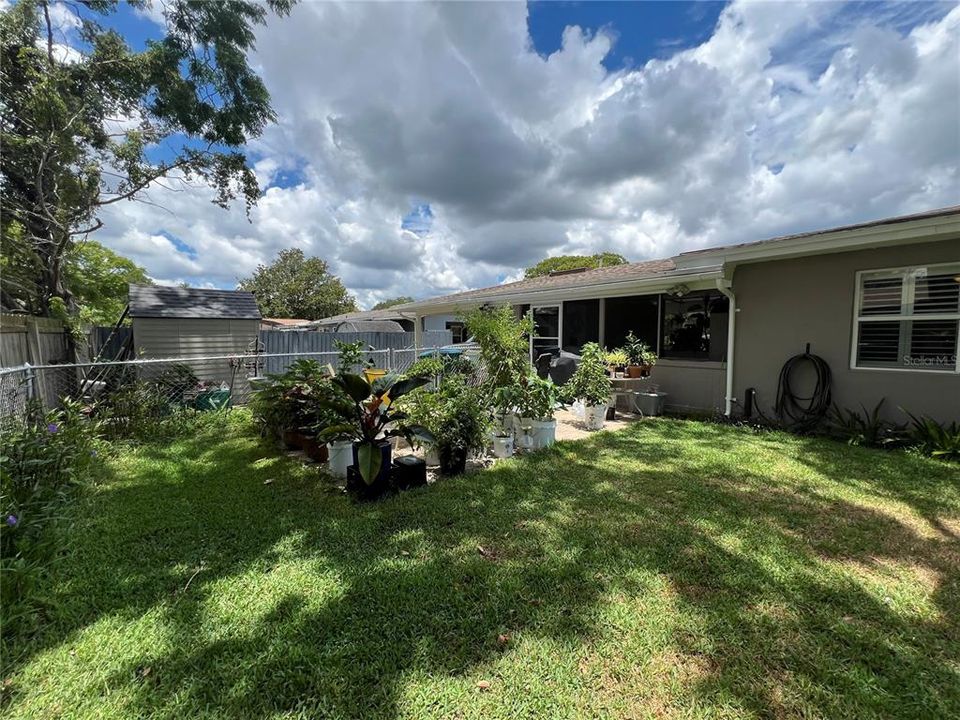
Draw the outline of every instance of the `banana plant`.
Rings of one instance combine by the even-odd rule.
[[[422,426],[404,423],[408,415],[400,410],[394,410],[396,400],[410,392],[429,383],[431,379],[424,377],[413,377],[392,381],[379,380],[372,385],[362,376],[350,373],[340,373],[331,381],[344,391],[346,398],[342,400],[328,399],[323,403],[339,416],[342,422],[328,426],[319,435],[325,439],[352,439],[357,445],[357,458],[360,474],[367,486],[372,484],[381,469],[382,457],[379,447],[380,443],[393,437],[403,437],[412,444],[415,439],[424,442],[433,442],[433,435]]]

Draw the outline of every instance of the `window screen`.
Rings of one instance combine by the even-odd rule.
[[[599,342],[599,300],[591,300],[567,301],[563,303],[563,335],[562,350],[579,355],[583,345],[589,342]]]
[[[904,268],[889,271],[867,272],[859,274],[857,294],[857,310],[853,357],[855,366],[862,368],[891,368],[957,372],[957,346],[960,327],[960,264],[939,266]]]
[[[729,303],[726,297],[716,291],[695,291],[680,297],[664,295],[662,299],[662,338],[660,355],[665,358],[690,359],[721,361],[725,360]]]

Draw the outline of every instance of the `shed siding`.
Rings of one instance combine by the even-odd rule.
[[[758,407],[772,418],[780,370],[787,359],[811,345],[811,352],[824,358],[832,370],[834,400],[840,407],[860,410],[861,404],[870,410],[883,398],[887,418],[900,424],[908,419],[899,407],[944,421],[960,420],[960,374],[851,369],[850,362],[857,271],[960,261],[960,238],[943,241],[745,265],[735,270],[734,286],[740,311],[737,315],[734,375],[734,397],[742,404],[746,389],[756,387]]]

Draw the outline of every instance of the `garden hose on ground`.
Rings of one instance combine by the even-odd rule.
[[[775,408],[778,418],[792,430],[799,432],[807,432],[813,430],[827,414],[831,406],[832,378],[830,367],[821,357],[810,353],[809,344],[805,352],[794,356],[787,360],[780,372]],[[805,365],[812,366],[816,380],[811,396],[800,396],[794,388],[792,378],[795,372]]]

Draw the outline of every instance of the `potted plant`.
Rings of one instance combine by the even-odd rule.
[[[628,363],[628,357],[626,351],[621,348],[617,348],[605,352],[605,359],[610,374],[616,377],[622,377],[624,370]]]
[[[630,331],[625,340],[625,344],[623,349],[627,357],[627,366],[626,368],[627,376],[631,378],[639,378],[644,376],[644,363],[645,355],[649,354],[650,350],[649,346]]]
[[[465,470],[467,456],[471,453],[483,450],[486,445],[491,421],[490,414],[478,388],[467,385],[462,378],[449,378],[444,384],[439,392],[440,399],[434,426],[430,428],[439,458],[440,473],[449,476],[462,474]]]
[[[570,400],[579,400],[585,405],[584,422],[590,430],[599,430],[603,428],[610,399],[612,385],[606,370],[604,353],[596,343],[587,343],[582,347],[581,358],[576,371],[564,388],[565,397]]]
[[[658,355],[650,348],[648,346],[642,355],[642,377],[648,377],[651,373],[653,367],[656,363],[658,359]]]
[[[400,436],[405,437],[413,445],[415,437],[432,442],[431,434],[424,427],[404,423],[408,415],[395,408],[394,402],[409,392],[428,383],[428,378],[411,377],[388,383],[379,383],[372,386],[361,376],[350,373],[340,373],[331,382],[343,392],[343,397],[324,399],[323,404],[339,416],[340,422],[326,427],[321,433],[321,437],[339,439],[351,438],[353,442],[353,460],[361,483],[352,483],[348,474],[348,488],[358,494],[370,497],[379,496],[389,488],[389,475],[392,456],[390,438]]]
[[[555,442],[556,422],[554,415],[554,410],[559,401],[558,387],[549,379],[542,379],[531,371],[526,378],[522,387],[520,410],[521,421],[521,427],[528,428],[531,439],[531,449],[537,449],[551,445]]]

